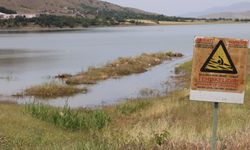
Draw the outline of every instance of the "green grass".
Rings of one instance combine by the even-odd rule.
[[[177,75],[182,73],[186,75],[187,76],[189,76],[191,72],[190,72],[192,68],[192,61],[187,61],[189,62],[186,62],[175,68],[175,74],[177,74]]]
[[[101,129],[105,127],[110,121],[110,118],[104,111],[100,110],[73,110],[66,106],[62,109],[58,108],[52,108],[52,107],[40,104],[31,104],[26,106],[25,112],[29,113],[30,114],[34,117],[39,119],[53,124],[59,127],[66,129],[77,130],[84,129],[88,130],[91,129]]]
[[[72,96],[76,94],[82,93],[86,93],[87,91],[87,89],[85,88],[80,88],[73,86],[66,85],[54,82],[50,82],[48,83],[44,83],[40,85],[33,86],[29,88],[28,88],[22,93],[16,94],[16,96],[33,96],[37,98],[47,99],[52,98],[63,97]]]
[[[146,100],[137,100],[137,102],[131,101],[132,102],[127,102],[123,104],[118,105],[117,107],[117,111],[122,114],[127,115],[131,114],[144,109],[149,106],[150,106],[150,102]]]
[[[129,75],[134,74],[142,73],[147,71],[154,66],[158,65],[162,63],[166,60],[170,60],[172,58],[176,57],[180,57],[183,55],[179,53],[166,52],[168,53],[163,52],[159,52],[159,53],[146,54],[146,53],[136,57],[124,58],[119,58],[119,59],[107,64],[102,67],[91,67],[85,72],[80,73],[72,76],[68,76],[64,77],[63,75],[63,79],[66,80],[66,83],[71,85],[82,84],[95,84],[99,81],[106,80],[112,78],[116,78]]]
[[[41,105],[35,105],[19,106],[11,104],[4,104],[0,105],[0,137],[4,137],[6,143],[1,145],[3,148],[40,149],[110,149],[152,149],[156,147],[159,149],[190,149],[200,147],[199,149],[203,149],[209,146],[209,142],[211,130],[211,126],[212,104],[208,103],[194,102],[190,102],[188,96],[188,90],[180,90],[172,93],[168,96],[151,98],[125,102],[114,106],[106,107],[95,110],[72,110],[68,108],[57,108]],[[250,137],[250,111],[249,102],[244,105],[236,105],[222,104],[220,108],[219,125],[219,145],[229,145],[234,148],[239,144],[243,150],[245,146],[250,144],[247,142]]]

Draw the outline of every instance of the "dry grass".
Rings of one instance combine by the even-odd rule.
[[[43,148],[48,149],[111,149],[156,149],[163,150],[167,149],[171,150],[188,149],[186,150],[199,149],[209,149],[209,142],[211,130],[211,121],[212,105],[208,103],[190,102],[188,96],[188,90],[179,90],[166,97],[159,97],[144,99],[140,99],[132,101],[125,101],[124,103],[100,109],[111,117],[112,122],[106,126],[101,130],[83,130],[79,129],[74,132],[64,129],[38,117],[23,113],[25,107],[8,104],[4,104],[0,105],[0,137],[4,137],[4,145],[10,148],[35,149]],[[227,147],[227,149],[232,149],[237,148],[244,149],[249,146],[250,120],[249,103],[245,106],[239,105],[230,105],[222,104],[220,109],[219,124],[219,143],[218,147]],[[79,116],[87,112],[85,111],[77,110]],[[38,115],[43,114],[43,117],[46,118],[46,113],[37,111]],[[54,110],[51,106],[50,111]]]
[[[87,89],[85,88],[80,88],[72,86],[61,84],[55,82],[51,82],[49,83],[44,83],[40,85],[33,86],[27,89],[22,93],[17,95],[29,96],[33,96],[37,98],[44,98],[42,99],[54,98],[61,97],[72,96],[76,94],[82,93],[86,93],[87,91]]]
[[[166,52],[168,53],[159,52],[161,53],[147,54],[143,54],[139,56],[135,57],[127,58],[119,58],[119,59],[105,65],[105,66],[97,68],[93,67],[89,68],[86,72],[83,72],[73,76],[57,76],[66,80],[66,83],[71,85],[82,84],[96,84],[98,81],[105,80],[112,78],[116,78],[129,75],[134,74],[142,73],[147,71],[154,66],[158,65],[162,63],[166,60],[169,60],[174,57],[180,57],[183,55],[179,53]]]

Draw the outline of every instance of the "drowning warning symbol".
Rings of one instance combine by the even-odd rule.
[[[212,52],[202,67],[200,71],[203,72],[221,73],[230,74],[237,74],[237,71],[235,66],[227,50],[223,41],[221,39],[219,42],[213,50]]]

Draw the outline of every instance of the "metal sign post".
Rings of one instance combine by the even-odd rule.
[[[221,38],[215,37],[207,37],[197,36],[194,40],[194,47],[193,58],[192,71],[190,93],[190,100],[199,101],[213,102],[213,121],[211,143],[211,149],[216,150],[217,146],[217,140],[218,112],[220,102],[227,103],[244,104],[245,89],[247,72],[248,40],[244,39]]]
[[[217,133],[218,119],[218,115],[219,103],[217,102],[215,102],[213,106],[213,120],[212,133],[211,144],[211,148],[212,150],[216,150],[217,144]]]

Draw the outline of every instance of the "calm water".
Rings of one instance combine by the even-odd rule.
[[[11,95],[21,91],[30,86],[51,80],[49,76],[53,76],[63,73],[76,73],[85,70],[90,66],[100,66],[119,57],[139,55],[144,52],[171,51],[184,53],[185,57],[181,59],[174,60],[161,65],[144,74],[128,76],[117,80],[109,80],[90,87],[90,92],[85,95],[81,94],[74,97],[50,100],[46,103],[57,106],[64,106],[66,101],[71,107],[81,107],[105,104],[109,104],[125,98],[137,97],[141,90],[146,88],[155,89],[162,89],[162,83],[168,80],[172,73],[174,67],[178,64],[190,59],[192,55],[193,38],[197,35],[226,37],[243,38],[250,39],[250,24],[230,24],[225,25],[194,25],[170,26],[125,27],[99,28],[92,28],[82,31],[73,32],[41,33],[7,34],[0,34],[0,100],[10,100],[22,103],[33,101],[31,98],[19,99],[15,99],[8,97]]]

